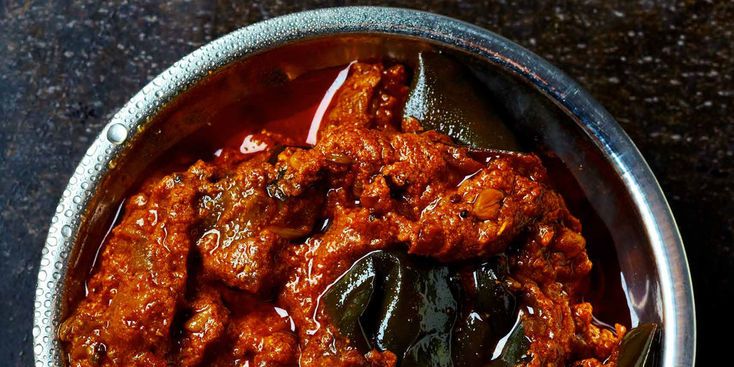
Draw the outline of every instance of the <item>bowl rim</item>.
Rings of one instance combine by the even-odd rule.
[[[529,82],[571,115],[605,157],[612,162],[642,219],[642,223],[654,255],[661,288],[664,333],[661,359],[663,366],[694,366],[696,350],[696,319],[691,276],[681,238],[670,208],[658,183],[647,163],[631,140],[609,113],[576,82],[545,60],[519,45],[490,31],[453,18],[416,10],[380,7],[340,7],[306,11],[277,17],[247,26],[225,35],[199,48],[178,61],[151,81],[118,111],[93,142],[70,179],[52,219],[40,264],[34,305],[33,348],[36,366],[62,366],[62,353],[56,335],[59,324],[65,279],[71,260],[72,249],[78,238],[80,225],[91,212],[90,200],[95,190],[114,164],[114,159],[128,144],[133,136],[164,106],[211,73],[243,57],[303,39],[343,34],[373,34],[415,38],[473,54]]]

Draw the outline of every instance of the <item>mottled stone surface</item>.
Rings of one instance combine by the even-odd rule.
[[[734,296],[734,110],[734,41],[734,2],[648,1],[633,4],[627,1],[575,1],[421,2],[420,8],[466,20],[497,32],[535,51],[581,82],[618,119],[646,157],[668,197],[683,234],[694,278],[698,308],[700,366],[716,360],[726,340],[715,335],[720,316],[731,321],[731,310],[723,301]],[[304,1],[294,5],[281,1],[234,2],[220,1],[153,1],[104,3],[89,0],[52,2],[0,0],[0,271],[0,365],[25,366],[32,364],[31,320],[36,271],[48,224],[67,179],[89,144],[116,110],[151,78],[185,54],[217,36],[262,19],[313,7],[352,4],[344,1]],[[410,1],[390,1],[381,4],[414,7]]]

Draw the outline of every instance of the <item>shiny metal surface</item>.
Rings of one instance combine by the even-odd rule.
[[[55,337],[67,303],[82,292],[84,263],[96,246],[98,234],[111,219],[120,201],[147,163],[211,117],[218,106],[247,96],[248,91],[265,86],[271,73],[297,74],[313,68],[342,64],[358,57],[386,56],[403,61],[420,50],[436,49],[464,60],[486,85],[531,149],[551,152],[562,161],[614,239],[632,321],[655,321],[663,323],[661,366],[693,366],[695,358],[695,314],[691,280],[681,240],[669,207],[652,173],[634,145],[609,114],[570,78],[548,63],[523,48],[491,32],[445,17],[410,10],[360,7],[316,10],[273,19],[235,31],[193,52],[162,73],[133,97],[114,117],[92,145],[70,179],[52,222],[41,262],[36,293],[34,328],[34,353],[37,366],[63,366],[61,347]],[[209,97],[195,92],[207,85],[218,85],[225,93]],[[240,84],[226,82],[233,79],[242,80]]]

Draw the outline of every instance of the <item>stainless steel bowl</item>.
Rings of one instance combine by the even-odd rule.
[[[533,53],[489,31],[450,18],[406,9],[351,7],[310,11],[272,19],[235,31],[191,53],[151,81],[118,112],[94,142],[71,177],[51,223],[38,274],[33,335],[36,366],[61,366],[63,353],[55,334],[69,302],[82,293],[85,260],[94,255],[98,241],[119,203],[139,175],[155,157],[214,116],[217,109],[269,84],[273,77],[289,77],[314,68],[344,64],[356,58],[386,56],[407,62],[418,50],[437,49],[463,61],[487,87],[527,146],[558,158],[607,229],[615,248],[632,322],[650,321],[663,323],[661,360],[663,366],[694,366],[696,337],[694,301],[688,266],[676,224],[657,181],[633,143],[605,109],[573,80]],[[219,89],[216,95],[200,92],[209,86]]]

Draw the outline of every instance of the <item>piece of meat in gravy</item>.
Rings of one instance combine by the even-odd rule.
[[[229,285],[253,293],[267,292],[283,277],[279,263],[279,252],[288,242],[304,237],[311,232],[320,211],[322,196],[317,188],[310,188],[301,196],[284,196],[272,184],[280,174],[277,168],[268,162],[268,154],[264,153],[244,162],[214,182],[207,182],[200,187],[199,214],[203,233],[196,243],[202,261],[204,273]]]
[[[187,277],[186,264],[193,241],[190,234],[195,218],[196,189],[202,182],[200,167],[196,165],[188,171],[172,174],[146,186],[126,203],[124,216],[120,224],[114,228],[103,250],[95,273],[88,282],[86,297],[60,326],[59,337],[66,345],[71,366],[125,365],[130,366],[167,366],[171,349],[171,330],[177,308],[182,304]]]

